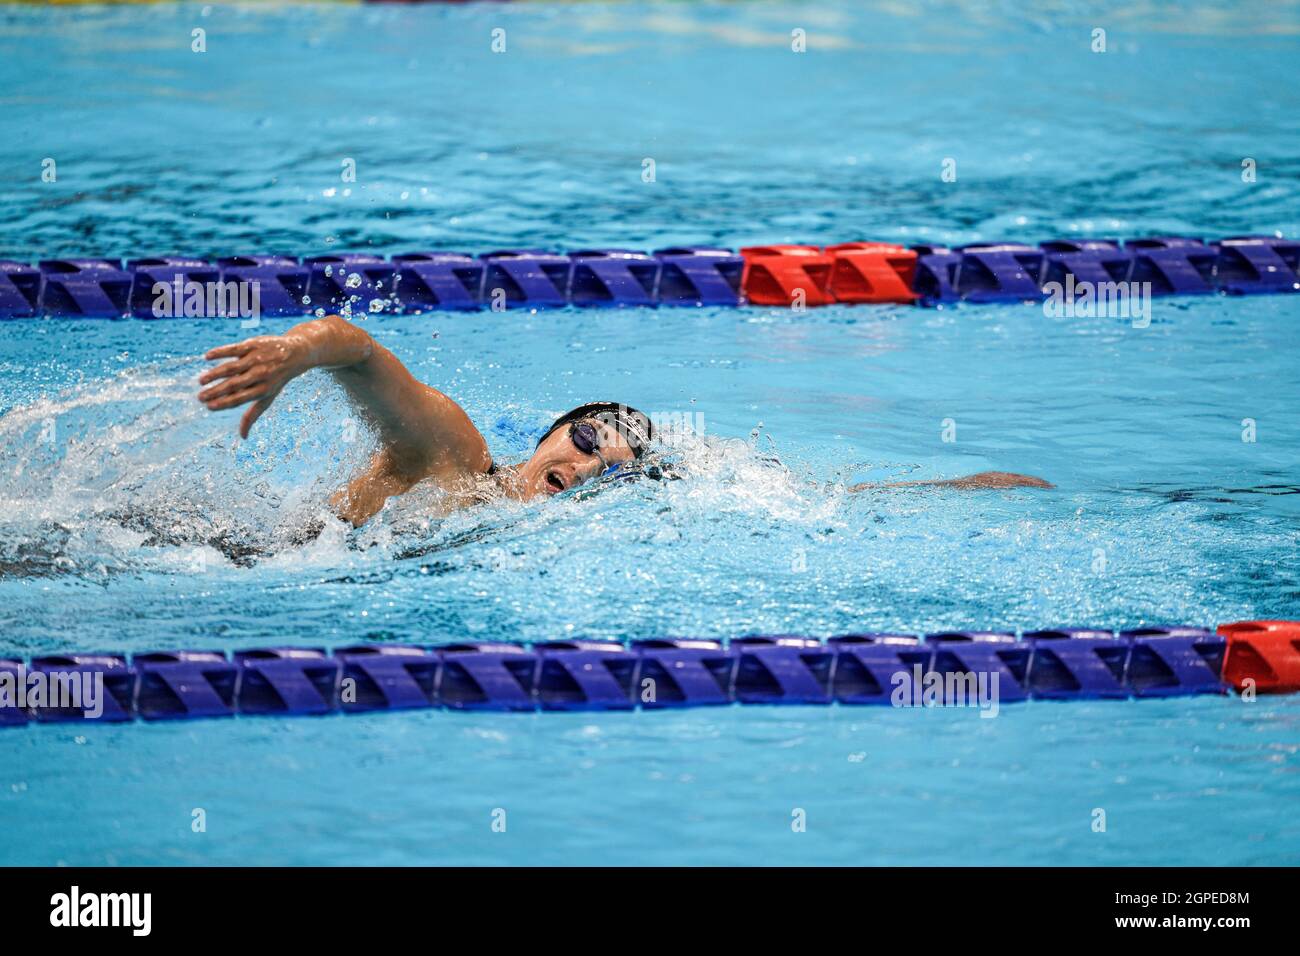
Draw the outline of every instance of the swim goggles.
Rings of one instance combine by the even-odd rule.
[[[601,474],[602,477],[618,470],[622,464],[610,465],[600,451],[599,434],[594,425],[586,421],[575,421],[570,425],[569,432],[570,440],[579,451],[585,454],[595,455],[601,463],[603,470]]]

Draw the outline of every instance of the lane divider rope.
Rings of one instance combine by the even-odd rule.
[[[1300,240],[1248,235],[1207,242],[1198,238],[1166,236],[1123,241],[1108,239],[1057,239],[1038,244],[984,243],[953,247],[857,241],[828,246],[778,244],[733,250],[703,246],[668,247],[649,253],[624,249],[585,249],[561,253],[538,249],[499,250],[478,255],[438,251],[404,253],[390,259],[359,253],[307,257],[256,255],[217,258],[51,259],[32,265],[0,259],[0,318],[213,318],[248,314],[249,289],[256,287],[258,317],[304,316],[324,311],[419,313],[447,310],[687,306],[821,306],[839,303],[895,303],[934,306],[950,303],[1034,302],[1089,286],[1093,291],[1142,286],[1152,295],[1300,293]],[[245,295],[232,303],[225,286]]]
[[[282,647],[235,651],[171,651],[134,654],[80,653],[0,660],[0,725],[17,726],[32,722],[160,720],[232,716],[238,714],[304,715],[437,708],[501,711],[631,710],[738,704],[972,705],[977,684],[981,699],[991,692],[997,701],[1156,698],[1229,692],[1290,693],[1300,691],[1300,621],[1253,621],[1224,625],[1216,631],[1195,627],[1154,627],[1114,632],[1092,628],[1024,632],[968,631],[926,634],[851,634],[822,639],[792,636],[749,636],[730,639],[662,638],[620,643],[590,639],[534,643],[470,642],[440,645],[368,644],[336,648]],[[103,694],[96,701],[55,699],[54,686],[82,684],[102,680]]]

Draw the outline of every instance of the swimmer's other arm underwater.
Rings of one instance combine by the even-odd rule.
[[[209,361],[225,360],[200,376],[198,399],[212,412],[248,405],[239,425],[243,439],[289,381],[317,367],[328,370],[378,436],[379,448],[366,467],[330,499],[338,516],[358,527],[382,509],[388,498],[403,494],[425,479],[452,493],[471,493],[489,480],[505,496],[523,500],[559,494],[644,456],[654,431],[648,417],[629,406],[606,402],[582,405],[555,420],[526,462],[497,469],[484,439],[462,408],[444,393],[415,379],[400,361],[365,330],[336,315],[299,324],[281,335],[259,336],[213,349],[204,356]],[[1052,487],[1038,478],[999,472],[987,472],[963,478],[943,481],[854,486],[851,490],[926,485],[965,488]]]

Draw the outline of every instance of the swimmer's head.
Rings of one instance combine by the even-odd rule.
[[[602,402],[583,405],[559,417],[541,438],[532,456],[515,470],[512,483],[518,496],[526,500],[542,495],[555,495],[616,470],[642,457],[649,446],[653,430],[649,418],[643,413],[626,405]]]

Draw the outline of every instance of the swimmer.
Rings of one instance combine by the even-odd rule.
[[[386,501],[429,479],[463,505],[482,499],[485,490],[523,501],[560,494],[644,457],[654,432],[648,416],[628,406],[606,401],[582,405],[557,419],[540,439],[531,457],[520,465],[495,466],[485,440],[463,409],[444,393],[415,379],[396,357],[361,328],[335,315],[299,324],[283,334],[256,337],[210,350],[204,357],[210,361],[226,360],[202,374],[197,399],[213,412],[248,405],[238,428],[243,439],[289,381],[316,367],[328,370],[378,437],[379,447],[366,467],[330,499],[337,516],[359,527],[383,508]],[[986,472],[961,479],[854,486],[851,490],[922,485],[963,488],[1052,487],[1039,479],[1000,472]]]

